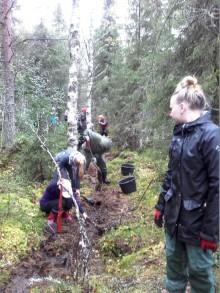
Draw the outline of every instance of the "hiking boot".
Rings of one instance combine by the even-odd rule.
[[[73,221],[73,217],[72,216],[69,212],[70,211],[64,211],[62,215],[63,219],[67,222],[72,222]]]

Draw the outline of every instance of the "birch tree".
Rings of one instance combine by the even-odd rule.
[[[15,108],[14,85],[14,77],[12,59],[13,55],[12,46],[12,40],[11,17],[11,11],[15,1],[6,0],[2,0],[1,14],[2,34],[2,47],[1,45],[2,53],[3,72],[4,92],[3,107],[2,114],[3,112],[2,127],[2,146],[8,149],[12,147],[14,143],[15,139],[16,130],[15,125]]]
[[[87,93],[86,95],[87,99],[87,127],[88,129],[92,129],[93,124],[92,123],[92,96],[93,78],[93,51],[92,32],[92,25],[91,23],[90,30],[90,35],[88,41],[86,45],[87,58],[88,72],[88,76]]]
[[[80,62],[80,21],[79,17],[80,13],[79,8],[79,0],[73,0],[73,6],[72,19],[70,27],[69,37],[70,55],[70,63],[71,61],[69,72],[68,98],[67,104],[68,118],[68,134],[67,132],[68,140],[68,145],[77,151],[78,138],[77,137],[77,109],[79,82],[78,78],[79,74]]]

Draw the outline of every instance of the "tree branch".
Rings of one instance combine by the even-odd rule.
[[[68,39],[66,38],[28,38],[26,39],[25,39],[14,44],[16,45],[16,46],[29,41],[68,41]]]
[[[11,2],[11,4],[6,13],[4,16],[4,19],[8,18],[7,17],[7,16],[12,9],[16,1],[17,0],[15,0]],[[4,25],[4,22],[1,23]]]

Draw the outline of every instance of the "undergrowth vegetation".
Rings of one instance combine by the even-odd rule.
[[[163,231],[156,228],[153,222],[153,212],[155,203],[157,199],[162,177],[166,169],[167,160],[165,155],[156,149],[150,149],[140,153],[124,151],[114,160],[109,163],[110,174],[114,174],[111,178],[115,185],[120,177],[120,164],[129,161],[134,162],[135,168],[134,176],[136,177],[137,191],[129,196],[131,207],[128,212],[125,211],[124,217],[125,221],[119,228],[113,229],[108,233],[104,235],[100,241],[100,248],[105,266],[106,272],[106,276],[102,281],[111,292],[132,292],[136,290],[135,292],[157,292],[157,288],[162,287],[165,265],[163,254],[164,248]],[[109,292],[100,290],[96,292]],[[96,284],[96,290],[99,285]]]
[[[102,237],[99,245],[105,268],[101,279],[96,276],[91,276],[89,283],[92,288],[96,288],[97,292],[113,292],[117,286],[124,288],[128,292],[129,288],[140,287],[152,278],[158,281],[155,275],[155,268],[160,266],[161,275],[163,274],[164,266],[164,262],[161,256],[163,252],[163,235],[162,231],[155,228],[152,217],[153,209],[159,189],[160,184],[159,179],[164,171],[166,166],[166,159],[163,154],[156,150],[146,150],[145,152],[139,153],[128,151],[121,152],[114,160],[108,162],[109,176],[112,188],[119,188],[118,183],[119,179],[123,177],[121,174],[120,167],[123,162],[128,161],[134,162],[137,191],[128,196],[132,206],[135,208],[135,211],[126,212],[123,216],[123,224],[116,229],[113,229]],[[0,206],[0,220],[1,224],[0,251],[1,258],[0,262],[1,276],[0,282],[6,282],[9,273],[8,268],[12,264],[18,263],[20,258],[32,250],[37,248],[40,242],[43,238],[42,229],[45,222],[45,219],[39,209],[38,200],[46,184],[27,183],[16,172],[16,154],[9,159],[8,164],[3,164],[1,170],[0,188],[2,192]],[[83,183],[82,191],[85,195],[92,190]],[[7,161],[4,157],[4,162]]]
[[[121,195],[129,198],[129,207],[122,207],[121,224],[103,235],[98,244],[99,250],[103,264],[103,270],[101,275],[91,274],[87,286],[94,292],[100,293],[107,292],[158,292],[158,288],[162,288],[165,271],[163,229],[156,228],[153,221],[153,212],[164,173],[166,169],[167,161],[166,152],[161,152],[156,148],[152,148],[140,153],[128,151],[124,151],[115,155],[115,159],[108,161],[109,178],[111,182],[110,188],[119,189],[118,182],[122,177],[120,167],[122,163],[129,161],[134,163],[135,167],[134,174],[137,186],[137,191],[129,195]],[[40,243],[44,238],[42,230],[46,219],[39,210],[38,200],[41,195],[46,184],[25,182],[16,172],[16,154],[10,157],[2,157],[0,171],[0,189],[1,193],[0,210],[0,286],[7,282],[10,275],[10,269],[11,265],[18,263],[20,258],[33,250],[37,250]],[[84,292],[81,288],[62,280],[56,284],[50,283],[44,284],[43,292]],[[82,191],[87,197],[93,190],[83,182]],[[30,292],[42,292],[38,285]]]

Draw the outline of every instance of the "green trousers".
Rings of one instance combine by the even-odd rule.
[[[166,254],[167,266],[166,289],[171,293],[184,293],[188,282],[190,283],[190,293],[215,293],[215,281],[214,274],[212,269],[214,262],[213,256],[213,252],[210,250],[203,251],[200,247],[193,246],[180,241],[176,237],[172,237],[167,233],[165,233],[166,241]]]
[[[103,160],[103,155],[99,154],[94,154],[95,159],[96,157],[97,162],[97,166],[100,168],[101,172],[107,172],[107,168],[104,158]],[[82,150],[81,153],[85,155],[86,159],[86,169],[88,169],[90,163],[93,156],[93,154],[87,150]]]

